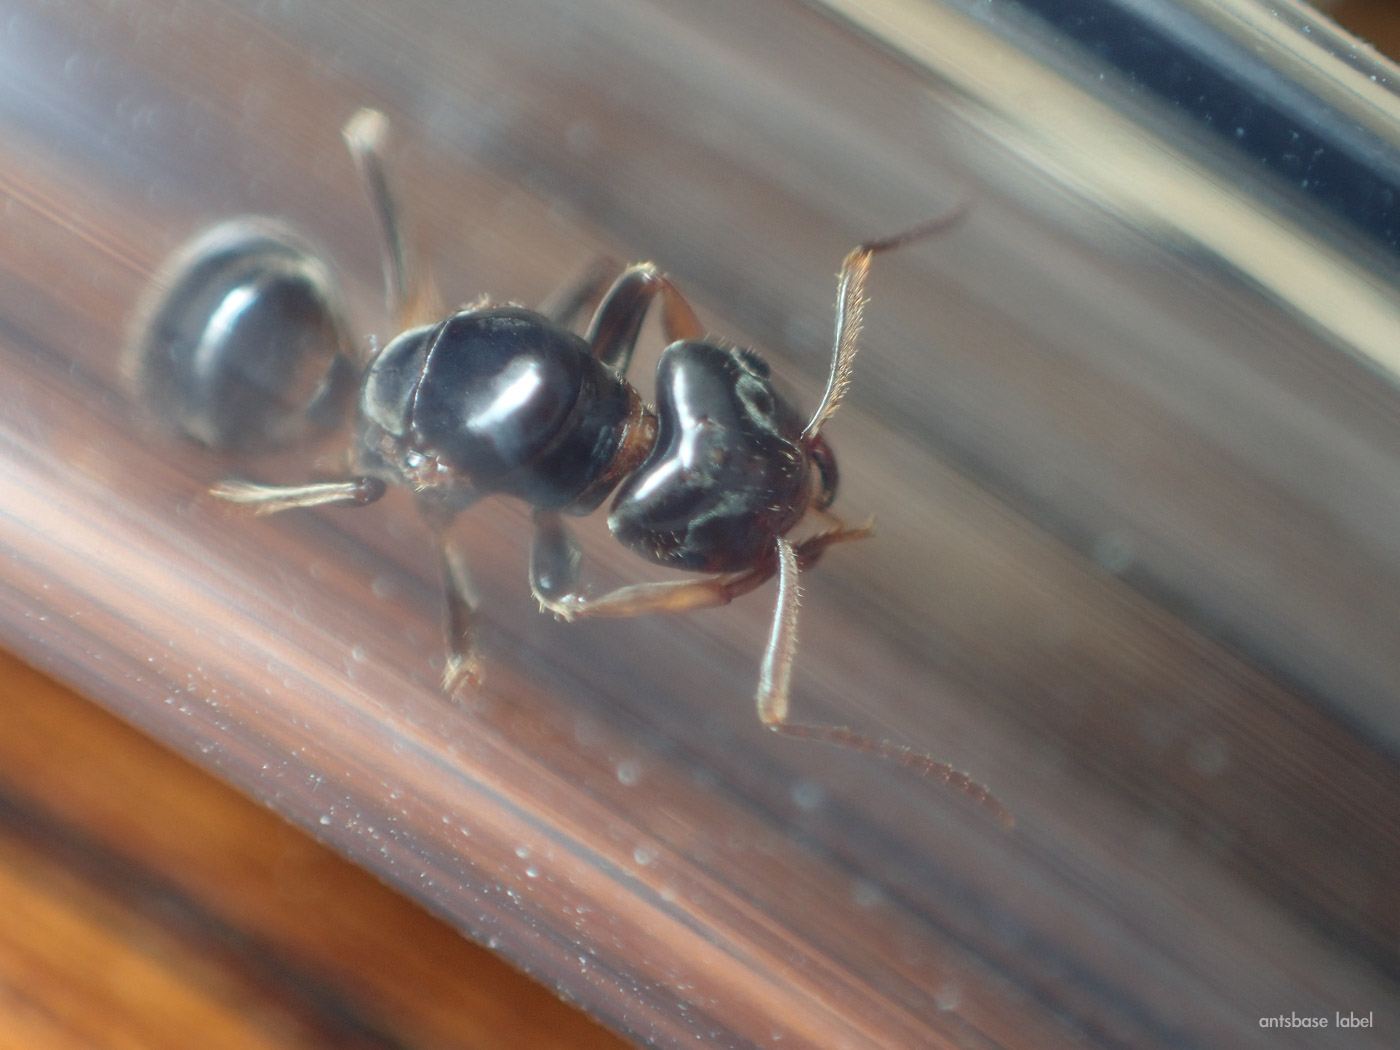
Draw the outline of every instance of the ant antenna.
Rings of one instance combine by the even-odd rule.
[[[868,301],[865,290],[872,257],[879,253],[888,252],[945,231],[960,222],[967,213],[967,205],[959,204],[941,215],[894,236],[869,241],[850,252],[843,262],[840,272],[835,328],[834,354],[827,386],[819,406],[800,437],[803,444],[811,442],[841,403],[849,386],[863,320],[864,307]]]
[[[762,662],[756,702],[760,721],[775,732],[798,739],[830,743],[893,762],[921,776],[941,783],[968,796],[971,800],[987,809],[1007,831],[1015,826],[1014,818],[986,787],[950,765],[912,748],[858,733],[845,726],[788,722],[790,680],[797,639],[797,610],[800,603],[799,567],[800,555],[786,539],[778,538],[778,592],[774,623]],[[827,534],[834,539],[844,538],[842,533]]]

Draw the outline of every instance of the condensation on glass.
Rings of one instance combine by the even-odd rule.
[[[1273,1046],[1293,1033],[1261,1023],[1277,1016],[1368,1015],[1347,1046],[1384,1046],[1400,1021],[1395,975],[1400,857],[1400,398],[1396,390],[1397,108],[1393,67],[1293,3],[640,3],[155,5],[5,4],[0,22],[0,367],[0,603],[5,643],[270,804],[647,1046]],[[831,425],[846,520],[876,519],[876,538],[832,551],[806,579],[793,700],[802,714],[928,749],[989,784],[1019,820],[1010,834],[958,796],[864,757],[770,737],[751,705],[772,590],[693,616],[564,626],[538,614],[528,594],[526,511],[500,501],[458,522],[486,615],[484,686],[455,707],[444,700],[433,545],[404,493],[366,509],[248,518],[208,498],[208,486],[234,474],[284,482],[339,470],[345,442],[335,435],[276,453],[222,454],[170,436],[161,404],[136,404],[121,361],[145,289],[181,243],[227,219],[256,214],[316,246],[346,298],[354,346],[388,339],[374,222],[338,133],[361,105],[386,110],[407,214],[449,299],[538,302],[600,258],[663,264],[718,333],[758,348],[807,406],[826,380],[837,265],[848,248],[963,204],[968,219],[939,239],[876,262],[867,334],[849,403]],[[593,527],[584,545],[599,586],[642,578],[647,568]],[[647,330],[635,367],[645,390],[660,334]]]

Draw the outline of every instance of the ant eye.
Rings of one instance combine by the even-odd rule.
[[[746,371],[753,375],[763,379],[769,378],[771,374],[770,367],[766,360],[755,351],[747,348],[735,348],[732,353]]]
[[[774,395],[768,384],[755,377],[743,376],[736,385],[736,392],[752,418],[763,420],[771,419],[775,412],[776,406]]]

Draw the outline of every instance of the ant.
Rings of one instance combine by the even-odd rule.
[[[550,311],[480,300],[444,317],[432,284],[410,265],[386,168],[387,117],[366,108],[347,122],[343,135],[372,202],[382,242],[389,309],[403,331],[371,357],[360,380],[350,476],[335,480],[283,486],[229,480],[214,486],[213,495],[265,514],[297,508],[368,505],[394,484],[410,489],[438,538],[446,596],[448,649],[443,688],[450,694],[479,676],[475,610],[464,563],[446,536],[455,515],[491,495],[515,497],[532,508],[531,591],[542,609],[564,620],[687,611],[726,604],[777,576],[777,601],[754,698],[762,724],[789,737],[829,742],[888,759],[968,794],[1008,827],[1012,816],[980,783],[923,753],[840,726],[800,723],[789,719],[789,687],[796,648],[800,577],[833,545],[869,537],[872,526],[846,527],[829,509],[837,492],[837,466],[822,430],[840,406],[851,381],[872,258],[944,230],[963,217],[960,208],[893,237],[867,242],[847,255],[840,270],[833,357],[826,387],[816,411],[804,417],[773,388],[767,363],[753,351],[710,337],[674,284],[650,262],[627,267],[603,295],[583,336],[568,325],[596,297],[602,281],[583,282]],[[618,541],[654,565],[704,574],[697,578],[637,584],[592,597],[579,584],[581,553],[563,518],[595,511],[611,493],[608,527]],[[667,343],[657,367],[655,407],[646,403],[625,376],[645,317],[657,297]],[[822,523],[817,531],[792,539],[793,530],[810,517]]]

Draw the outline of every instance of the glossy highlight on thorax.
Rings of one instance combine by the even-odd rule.
[[[437,325],[410,330],[389,344],[370,366],[361,391],[362,439],[367,471],[460,507],[493,494],[513,496],[545,509],[574,508],[574,503],[616,456],[633,402],[622,379],[592,356],[585,340],[523,307],[501,306],[466,309]]]

